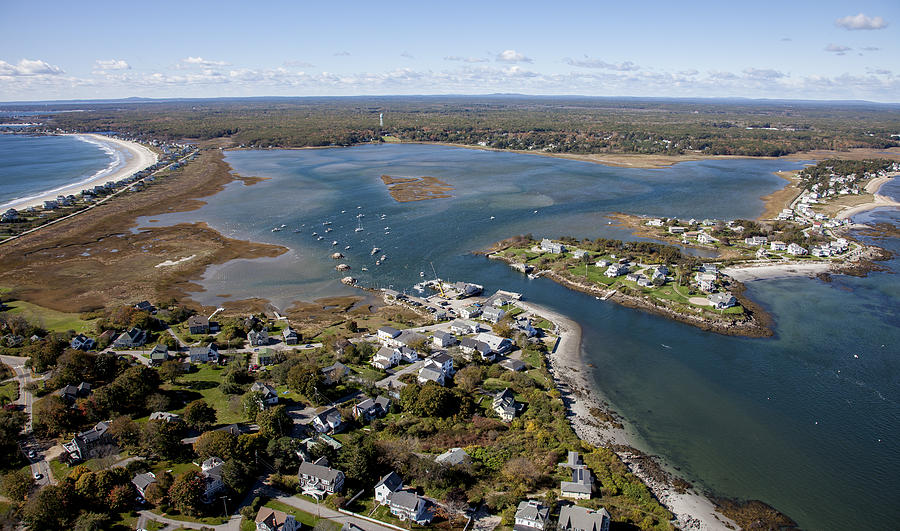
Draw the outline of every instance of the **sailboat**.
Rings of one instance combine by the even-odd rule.
[[[361,220],[362,219],[358,218],[358,226],[355,230],[355,232],[362,232],[363,230],[362,226],[361,225]]]

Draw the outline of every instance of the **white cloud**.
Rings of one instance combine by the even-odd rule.
[[[531,63],[533,60],[514,50],[508,49],[498,54],[496,58],[497,62],[508,62],[512,63],[521,62]]]
[[[109,59],[111,60],[95,60],[95,70],[98,71],[125,70],[130,70],[131,66],[127,62],[123,60]]]
[[[413,59],[415,58],[413,55],[408,52],[404,51],[404,52],[400,54],[400,58],[401,57],[409,59]]]
[[[488,59],[473,57],[451,56],[445,56],[444,59],[446,61],[456,61],[470,63],[477,63],[488,62]]]
[[[875,30],[882,29],[888,26],[888,22],[879,16],[873,17],[869,17],[862,13],[860,13],[854,16],[848,16],[840,18],[835,21],[835,25],[850,30]]]
[[[342,51],[332,54],[335,56],[349,56],[351,55],[350,52],[346,51]]]
[[[852,50],[852,48],[846,46],[833,44],[830,44],[824,48],[825,51],[833,53],[837,55],[845,55],[847,52]]]
[[[880,49],[879,47],[871,46],[867,46],[862,48],[860,48],[864,51],[879,51]]]
[[[65,73],[60,67],[50,64],[42,60],[31,60],[22,58],[16,65],[0,60],[0,76],[7,77],[22,77],[48,75],[59,75]]]
[[[228,62],[220,61],[208,60],[201,57],[194,57],[190,56],[181,61],[185,65],[202,67],[223,66],[228,66]]]
[[[579,60],[568,58],[563,59],[568,65],[586,68],[603,69],[619,71],[634,71],[639,70],[639,67],[629,60],[618,64],[606,62],[598,59],[585,56],[585,58]]]
[[[763,69],[750,68],[743,70],[743,72],[747,78],[759,80],[766,80],[779,79],[787,76],[783,73],[773,69]]]

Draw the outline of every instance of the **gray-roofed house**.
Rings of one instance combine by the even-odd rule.
[[[424,384],[430,381],[434,382],[443,387],[445,383],[445,374],[442,369],[441,365],[429,360],[418,372],[417,380],[420,384]]]
[[[339,362],[336,362],[330,366],[322,368],[320,371],[323,375],[323,383],[326,385],[332,385],[336,384],[347,374],[349,370],[346,365]]]
[[[735,297],[729,293],[713,293],[706,297],[715,309],[726,309],[730,307],[735,306],[737,302]]]
[[[282,334],[284,343],[289,345],[293,345],[298,344],[299,340],[299,336],[297,332],[288,326],[283,330]]]
[[[489,345],[493,352],[500,354],[503,354],[513,349],[513,344],[510,339],[502,337],[489,333],[479,333],[473,338],[479,341],[483,341]]]
[[[268,332],[266,328],[262,328],[261,330],[257,331],[252,329],[247,335],[248,340],[252,346],[264,346],[269,344],[269,336]]]
[[[155,411],[150,414],[149,419],[150,421],[157,420],[163,421],[168,423],[173,422],[177,422],[181,421],[181,417],[177,414],[163,411]]]
[[[190,334],[208,334],[210,330],[210,325],[209,320],[207,317],[199,315],[194,315],[189,318],[187,322]]]
[[[401,490],[389,495],[387,504],[391,513],[402,521],[408,520],[421,525],[429,524],[432,519],[432,513],[427,510],[427,501],[413,492]]]
[[[314,462],[304,461],[300,466],[298,474],[303,495],[304,494],[313,496],[319,499],[330,494],[343,491],[344,475],[342,471],[331,468],[325,464],[324,458],[321,458]]]
[[[498,364],[503,368],[515,372],[519,372],[525,370],[526,366],[525,363],[520,360],[508,358],[504,360]]]
[[[91,394],[91,385],[86,382],[81,382],[78,386],[70,385],[65,386],[56,392],[56,394],[68,403],[73,403],[78,398],[85,398]]]
[[[156,344],[150,353],[150,366],[157,366],[170,359],[167,346],[163,344]]]
[[[522,408],[522,404],[520,404],[515,401],[513,392],[508,387],[495,395],[495,396],[492,402],[492,408],[498,415],[501,419],[508,422],[513,420]]]
[[[315,429],[320,433],[338,432],[342,428],[343,424],[340,412],[336,408],[332,407],[321,412],[314,417],[312,423]]]
[[[542,530],[546,529],[549,518],[550,508],[535,500],[527,500],[519,503],[515,515],[515,520],[514,531],[521,531]]]
[[[382,346],[376,353],[371,361],[372,365],[383,370],[388,369],[398,364],[401,358],[399,350],[391,347]]]
[[[157,309],[148,301],[144,300],[134,305],[134,308],[143,311],[149,312],[153,312]]]
[[[610,521],[610,515],[606,509],[593,510],[575,505],[570,505],[561,508],[558,523],[558,530],[563,531],[609,531]]]
[[[437,364],[441,366],[441,369],[447,377],[453,374],[454,370],[453,358],[445,353],[441,352],[434,355],[429,359]]]
[[[215,500],[216,496],[221,492],[225,490],[225,484],[222,477],[224,465],[224,461],[217,457],[211,457],[201,463],[201,473],[206,482],[206,487],[203,496],[204,503],[210,503]]]
[[[450,322],[450,331],[459,334],[470,334],[475,333],[479,330],[479,326],[477,323],[467,320],[462,319],[458,319]]]
[[[404,488],[402,479],[399,475],[392,471],[383,477],[375,486],[375,500],[379,503],[386,504],[391,494]]]
[[[364,399],[354,406],[353,411],[354,416],[358,419],[367,422],[386,415],[390,408],[391,400],[383,396],[379,396],[375,399],[369,398]]]
[[[447,332],[441,331],[435,331],[433,334],[433,342],[435,346],[442,348],[446,348],[455,345],[457,341],[456,337],[452,334]]]
[[[136,327],[134,327],[119,335],[114,342],[114,346],[117,348],[133,348],[138,347],[144,344],[146,340],[146,332]]]
[[[572,476],[571,481],[561,481],[561,497],[580,499],[590,499],[592,494],[593,480],[590,470],[584,465],[580,456],[577,452],[569,451],[567,462],[561,465],[570,468]]]
[[[398,347],[401,346],[412,347],[417,344],[427,342],[427,337],[417,332],[410,330],[404,330],[394,339],[399,343]]]
[[[250,387],[250,391],[259,392],[263,394],[262,399],[265,405],[274,405],[278,403],[278,394],[275,388],[270,385],[258,382],[254,382]]]
[[[399,346],[395,340],[399,336],[401,332],[397,329],[393,327],[387,326],[383,326],[377,330],[376,337],[386,346]]]
[[[499,308],[493,306],[485,307],[482,313],[482,318],[487,321],[493,323],[497,323],[505,316],[506,312]]]
[[[297,522],[294,516],[280,511],[262,506],[259,510],[255,519],[255,526],[256,531],[299,531],[301,528],[301,524]]]
[[[452,448],[434,458],[437,463],[448,465],[458,465],[464,463],[469,457],[467,453],[461,448],[455,447],[457,448]]]
[[[148,472],[135,475],[131,481],[140,495],[140,496],[145,497],[145,493],[147,488],[152,484],[157,482],[156,477],[152,472]]]
[[[87,351],[94,349],[96,346],[96,341],[93,339],[88,337],[83,334],[79,334],[72,338],[70,345],[71,349]]]
[[[76,434],[71,442],[63,444],[64,449],[68,452],[70,459],[77,461],[81,461],[97,457],[99,457],[102,448],[111,444],[111,439],[108,433],[109,423],[102,420],[89,430]]]
[[[190,347],[189,355],[191,363],[198,363],[217,362],[219,357],[216,345],[211,343],[206,346],[194,347]]]

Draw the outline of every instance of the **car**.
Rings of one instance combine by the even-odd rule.
[[[313,348],[313,345],[311,344],[307,344],[306,343],[305,348]]]
[[[29,459],[35,459],[37,456],[37,452],[34,450],[30,450],[27,454]]]
[[[33,478],[36,480],[40,480],[44,478],[43,474],[39,473],[34,473]]]

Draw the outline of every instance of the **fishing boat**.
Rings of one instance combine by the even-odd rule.
[[[316,236],[318,236],[318,233],[316,232],[312,232],[311,235],[315,237]]]
[[[332,231],[333,229],[331,227],[327,227],[329,228],[326,228],[325,232],[327,233]]]
[[[332,224],[332,222],[328,221],[322,223],[323,226],[327,226]]]
[[[382,262],[386,260],[387,258],[388,257],[384,254],[382,254],[381,258],[380,256],[380,261],[382,261]]]
[[[333,241],[332,244],[332,246],[334,246],[338,245],[338,242],[337,241]]]
[[[296,233],[300,233],[301,231],[301,229],[294,229],[293,232]]]
[[[286,226],[286,224],[283,224],[279,227],[281,228],[285,228]]]
[[[420,271],[419,275],[421,276],[419,277],[424,277],[424,272],[422,271]]]
[[[368,271],[368,268],[367,267],[363,267],[362,266],[361,271]]]

